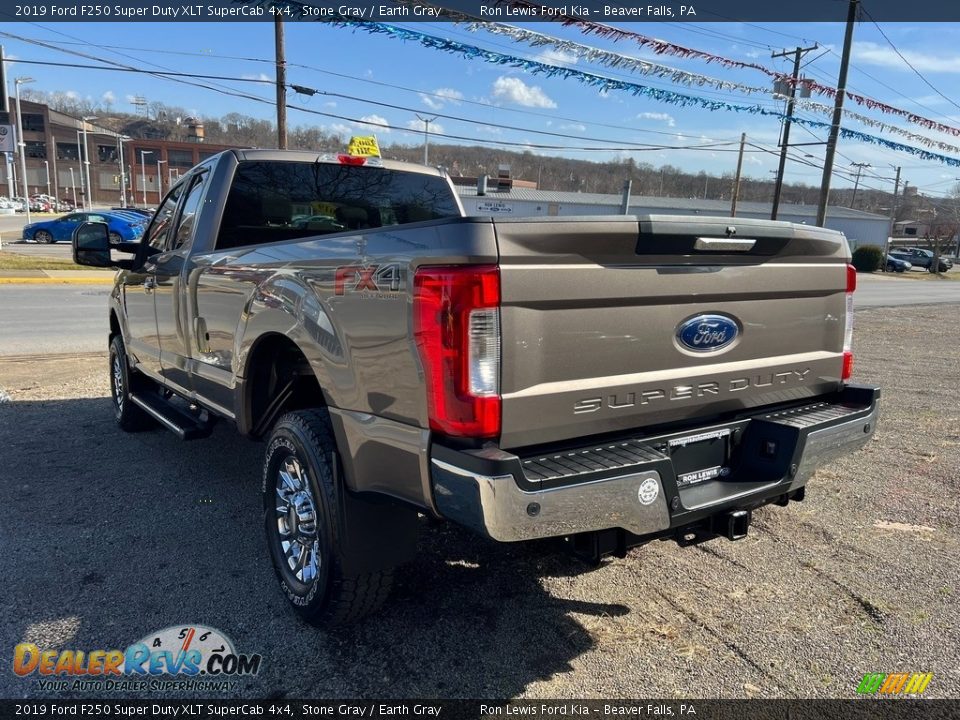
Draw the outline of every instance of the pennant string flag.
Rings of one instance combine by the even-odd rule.
[[[741,84],[694,73],[557,38],[524,28],[492,22],[470,22],[465,28],[472,32],[481,30],[509,38],[515,41],[528,44],[535,48],[548,47],[586,61],[615,69],[621,69],[647,76],[653,76],[689,86],[709,86],[722,91],[733,91],[748,94],[761,94],[771,96],[775,99],[786,99],[786,96],[778,94],[771,89]],[[941,142],[865,116],[844,107],[843,114],[869,127],[896,134],[929,147],[935,147],[942,151],[960,154],[960,147]],[[795,106],[827,115],[833,115],[833,107],[802,98],[794,98]]]
[[[713,111],[726,111],[786,119],[783,113],[758,105],[743,105],[676,92],[600,75],[568,67],[558,66],[484,49],[457,41],[383,23],[339,19],[327,21],[334,26],[361,30],[373,34],[385,35],[400,40],[416,42],[425,47],[455,54],[470,59],[479,59],[492,64],[524,70],[533,74],[574,80],[604,91],[619,90],[681,107],[693,106]],[[910,154],[925,160],[934,160],[951,166],[960,167],[959,159],[841,127],[839,136]],[[793,116],[790,121],[815,129],[829,129],[831,124]]]
[[[560,22],[565,26],[576,26],[585,34],[591,34],[617,41],[629,39],[659,55],[667,55],[685,58],[696,58],[728,68],[754,69],[785,83],[807,87],[813,92],[834,98],[839,90],[806,78],[796,79],[791,75],[775,71],[757,63],[740,61],[668,42],[623,29],[567,15],[559,14],[548,18]],[[910,122],[932,130],[960,137],[960,129],[938,122],[859,94],[846,91],[845,97],[861,106],[888,114],[892,114],[905,118]],[[505,4],[515,7],[540,8],[539,4],[525,0],[505,0]]]

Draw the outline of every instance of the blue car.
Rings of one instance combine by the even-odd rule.
[[[75,229],[83,222],[102,222],[108,224],[110,241],[114,244],[121,242],[130,242],[138,240],[143,233],[150,219],[138,214],[122,211],[104,211],[102,212],[74,212],[56,219],[34,223],[24,226],[22,233],[23,239],[45,244],[62,241],[70,242]]]

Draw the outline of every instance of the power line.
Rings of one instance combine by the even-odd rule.
[[[870,20],[890,46],[901,60],[932,90],[938,95],[959,110],[960,106],[955,101],[948,97],[932,84],[901,52],[876,21],[864,6],[862,11]]]
[[[147,70],[125,67],[101,66],[72,63],[18,59],[23,64],[63,67],[104,71],[148,74],[170,79],[180,78],[184,77],[258,83],[272,85],[274,81],[270,80],[221,76],[208,76],[202,74]],[[664,145],[644,143],[629,144],[611,148],[551,146],[528,143],[512,143],[505,141],[487,141],[500,144],[547,149],[562,149],[599,151],[606,150],[643,151],[665,149],[708,149],[719,148],[733,144],[730,142],[713,142],[696,145]],[[390,103],[369,100],[341,93],[318,90],[288,83],[287,87],[302,95],[320,95],[340,98],[412,113],[416,113],[417,109]],[[324,113],[309,109],[289,105],[289,107],[324,116],[373,127],[381,126],[406,132],[416,132],[408,128],[403,128],[381,123],[373,123],[332,113]],[[498,125],[503,129],[569,139],[581,139],[581,136],[506,125]],[[474,124],[480,121],[475,119],[440,113],[436,113],[436,117]],[[446,137],[460,139],[471,139],[442,133],[432,133],[437,137]],[[624,144],[622,140],[597,139],[597,142]],[[267,102],[266,98],[255,98]],[[252,100],[257,96],[247,96]]]
[[[581,118],[566,117],[554,114],[501,106],[481,101],[464,98],[451,99],[448,95],[350,75],[306,64],[289,62],[286,66],[299,68],[338,78],[435,98],[443,101],[489,108],[501,112],[505,112],[581,124],[596,127],[672,137],[693,138],[699,135],[678,131],[661,131],[644,128],[603,123]],[[185,52],[160,49],[121,47],[119,49],[217,59],[236,60],[263,63],[274,65],[274,61],[262,58]],[[70,54],[77,54],[82,57],[101,60],[85,54],[74,53],[46,44],[41,41],[0,31],[0,35],[30,43],[41,43],[45,47]],[[273,84],[272,80],[242,78],[241,80]],[[481,125],[489,124],[484,120],[469,120]],[[90,46],[89,42],[63,43]],[[360,102],[371,102],[363,98]]]

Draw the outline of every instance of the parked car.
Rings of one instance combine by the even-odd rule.
[[[124,214],[112,212],[103,212],[89,213],[79,212],[66,215],[56,219],[33,223],[23,227],[22,238],[44,244],[62,241],[70,241],[74,230],[84,222],[99,222],[108,224],[110,243],[131,242],[140,238],[147,223],[147,219],[135,214]]]
[[[926,249],[913,247],[891,249],[890,255],[898,259],[904,260],[911,263],[913,267],[923,268],[931,271],[934,255],[932,251]],[[939,272],[945,272],[953,267],[953,262],[947,258],[940,256],[938,266]]]
[[[904,272],[909,270],[912,268],[912,264],[908,261],[894,256],[892,254],[888,254],[886,264],[886,272]]]
[[[148,218],[152,217],[154,213],[154,209],[147,209],[131,206],[126,207],[128,208],[113,208],[113,210],[121,210],[138,214]]]

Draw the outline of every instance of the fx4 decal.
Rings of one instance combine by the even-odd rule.
[[[339,296],[355,292],[394,293],[400,291],[402,283],[402,275],[399,263],[391,263],[380,265],[352,265],[337,267],[335,275],[335,295]]]

